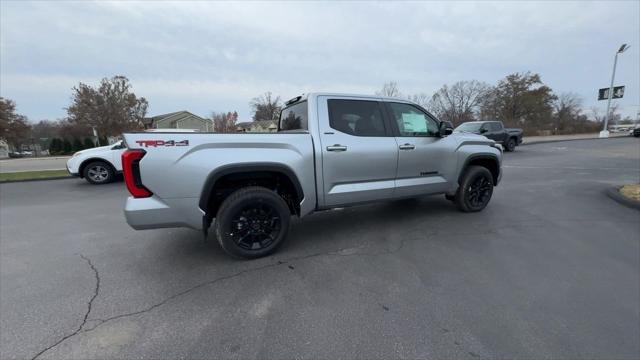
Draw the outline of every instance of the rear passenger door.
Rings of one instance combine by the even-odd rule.
[[[329,207],[385,199],[393,196],[394,186],[398,156],[398,146],[386,123],[385,111],[381,102],[375,99],[363,98],[319,96],[318,101],[318,112],[322,162],[322,174],[325,206]]]

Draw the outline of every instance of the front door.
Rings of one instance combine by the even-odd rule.
[[[326,207],[338,206],[391,198],[393,194],[398,157],[398,147],[395,139],[385,124],[384,109],[380,101],[347,97],[336,97],[320,96],[318,100],[318,111],[321,146],[324,198]]]
[[[455,140],[451,137],[440,137],[438,131],[438,122],[420,108],[409,103],[387,102],[387,107],[393,124],[397,126],[397,135],[396,140],[399,150],[399,156],[395,191],[394,196],[401,197],[446,192],[450,185],[447,180],[455,170],[457,162],[455,155]]]
[[[501,128],[498,123],[492,122],[485,122],[480,129],[480,134],[486,137],[499,143],[503,143],[503,132]]]

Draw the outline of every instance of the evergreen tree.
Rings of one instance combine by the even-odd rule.
[[[85,149],[89,149],[95,147],[95,145],[92,139],[90,138],[85,138],[84,141],[84,147]]]
[[[74,138],[72,146],[74,152],[83,150],[84,148],[83,144],[78,138]]]
[[[64,139],[63,141],[62,152],[64,154],[68,154],[72,153],[72,146],[71,142],[68,139]]]
[[[53,138],[49,146],[49,153],[52,155],[56,155],[60,153],[62,149],[62,144],[60,139],[58,138]]]

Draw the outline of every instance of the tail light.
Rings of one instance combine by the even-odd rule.
[[[141,181],[139,163],[146,153],[143,149],[127,149],[122,155],[122,162],[124,177],[127,189],[135,198],[143,198],[152,196],[154,194],[144,186]]]

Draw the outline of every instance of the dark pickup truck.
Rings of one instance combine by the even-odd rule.
[[[523,130],[515,128],[505,128],[501,121],[474,121],[472,122],[466,122],[457,127],[453,132],[464,132],[478,134],[482,135],[502,145],[506,151],[514,151],[516,146],[520,145],[522,142]]]

